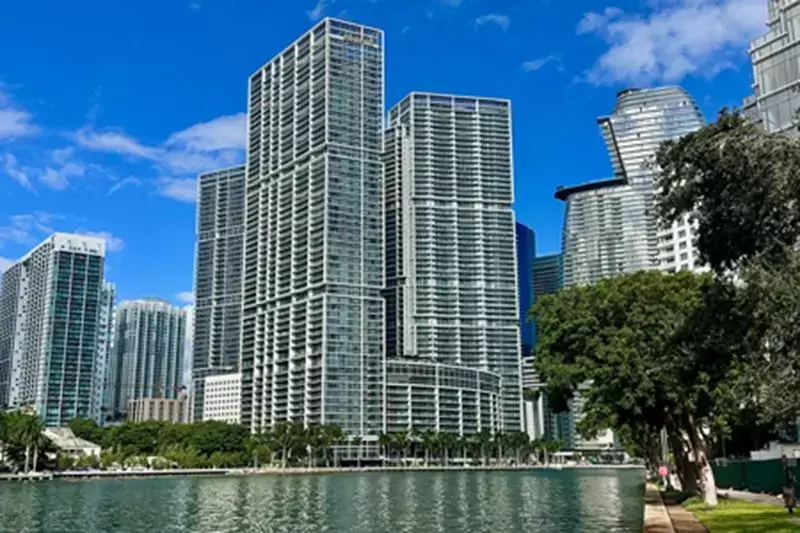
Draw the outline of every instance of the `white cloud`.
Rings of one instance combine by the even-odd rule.
[[[109,190],[107,194],[109,196],[117,192],[121,189],[129,185],[138,186],[142,184],[141,179],[131,176],[130,176],[116,182]]]
[[[522,65],[523,70],[527,72],[534,72],[539,70],[549,64],[553,62],[557,62],[559,61],[557,57],[553,55],[548,56],[539,58],[533,60],[525,61]]]
[[[16,262],[15,260],[3,257],[0,257],[0,274],[4,273],[9,268]]]
[[[124,247],[124,243],[123,239],[113,235],[111,232],[105,231],[96,231],[76,230],[75,234],[91,237],[95,237],[104,239],[106,243],[106,250],[109,252],[116,252],[121,251]]]
[[[245,150],[246,123],[247,117],[245,113],[239,113],[235,115],[222,116],[208,122],[197,124],[170,136],[164,145],[168,147],[179,147],[186,150],[198,152],[211,152],[225,150]]]
[[[4,90],[4,86],[0,83],[0,141],[8,141],[18,138],[32,136],[39,132],[40,128],[34,123],[32,114],[24,109],[15,104],[9,94]]]
[[[596,33],[605,41],[608,47],[586,74],[587,80],[594,84],[608,84],[621,82],[644,83],[665,81],[676,82],[689,75],[713,76],[721,70],[730,68],[736,58],[744,59],[746,47],[751,39],[765,32],[766,6],[764,0],[674,0],[669,2],[657,2],[651,12],[641,15],[630,15],[617,8],[606,8],[602,13],[587,13],[577,27],[578,34]]]
[[[321,19],[324,15],[328,2],[328,0],[318,0],[315,6],[311,10],[307,10],[306,12],[309,18],[313,21],[317,21]]]
[[[185,291],[179,293],[175,296],[178,301],[183,304],[190,305],[194,304],[195,300],[195,296],[193,292],[189,291]]]
[[[62,216],[40,211],[29,214],[15,215],[9,217],[9,224],[5,226],[0,226],[0,247],[7,242],[24,245],[32,245],[44,235],[53,233],[55,231],[51,224],[52,222],[63,219]]]
[[[448,5],[454,7],[460,6],[462,2],[462,0],[440,0],[443,4]]]
[[[57,190],[62,190],[68,187],[70,177],[77,177],[84,176],[85,172],[85,166],[76,163],[68,162],[58,170],[48,167],[39,175],[39,180],[48,187]]]
[[[75,141],[80,147],[94,151],[112,153],[125,157],[150,161],[163,172],[174,175],[191,175],[240,163],[244,157],[246,129],[246,114],[240,113],[235,115],[222,116],[207,122],[197,124],[178,132],[171,134],[163,144],[156,146],[150,146],[124,133],[117,131],[99,132],[87,127],[73,134]]]
[[[156,186],[160,195],[187,203],[192,203],[196,202],[197,192],[196,180],[191,178],[161,178],[156,181]]]
[[[67,163],[73,156],[75,151],[74,147],[69,146],[64,148],[60,149],[53,150],[51,154],[53,161],[58,164],[63,165]]]
[[[36,192],[29,175],[31,169],[27,169],[20,166],[16,158],[13,154],[7,153],[0,160],[2,163],[2,172],[25,188],[32,192]]]
[[[145,159],[154,160],[158,159],[158,150],[143,145],[133,138],[123,133],[115,132],[96,132],[90,128],[85,128],[75,133],[74,139],[77,144],[82,147],[94,151],[115,153],[121,155],[128,156],[132,156]]]
[[[509,17],[505,15],[495,14],[487,14],[478,17],[475,22],[477,26],[483,26],[488,24],[492,24],[496,25],[505,31],[509,28],[511,22]]]

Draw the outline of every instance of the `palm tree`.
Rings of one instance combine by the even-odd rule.
[[[34,455],[38,456],[38,449],[41,442],[41,437],[44,427],[40,419],[37,415],[22,414],[20,413],[12,419],[11,436],[11,440],[15,441],[25,448],[25,458],[24,471],[27,475],[30,469],[31,450],[33,447],[35,451]]]
[[[443,452],[443,456],[444,466],[447,466],[449,462],[449,453],[451,449],[457,441],[457,437],[455,434],[448,432],[440,432],[438,440],[440,446]]]
[[[363,438],[360,436],[353,436],[350,442],[357,447],[357,468],[361,469],[362,448]]]
[[[434,431],[430,430],[425,430],[422,434],[421,440],[425,458],[425,466],[428,466],[430,459],[430,454],[431,450],[435,445],[437,439],[437,435]]]
[[[398,451],[398,460],[405,457],[407,453],[408,441],[408,437],[406,433],[398,433],[393,436],[394,443]]]
[[[480,446],[481,454],[483,461],[484,465],[488,464],[488,460],[487,449],[492,441],[492,433],[488,428],[484,428],[477,434],[477,438]]]
[[[5,452],[8,440],[9,440],[9,418],[5,412],[0,412],[0,466],[4,465],[5,461]]]
[[[274,426],[272,433],[273,438],[281,452],[281,467],[286,469],[289,451],[295,447],[302,444],[304,439],[304,429],[301,422],[290,422],[282,422]]]
[[[392,445],[393,440],[391,436],[385,433],[380,433],[378,437],[378,442],[381,449],[382,461],[383,466],[386,467],[386,461],[389,447]]]

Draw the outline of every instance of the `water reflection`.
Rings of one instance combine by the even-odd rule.
[[[364,533],[469,532],[538,531],[550,533],[633,533],[641,531],[643,475],[638,471],[605,471],[469,472],[360,474],[327,476],[246,477],[98,481],[0,485],[0,531],[19,533],[87,532],[91,533],[155,531],[205,533],[238,532],[303,533],[331,532]]]

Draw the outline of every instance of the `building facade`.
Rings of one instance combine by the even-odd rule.
[[[237,166],[200,175],[198,179],[197,234],[195,273],[195,296],[192,365],[193,413],[199,420],[203,419],[205,377],[238,371],[241,339],[243,254],[245,207],[245,166]]]
[[[102,426],[108,418],[113,418],[113,410],[110,404],[110,394],[109,381],[113,371],[111,366],[114,361],[113,352],[115,329],[115,301],[116,289],[115,285],[109,282],[104,282],[101,295],[98,340],[98,354],[95,373],[96,383],[94,389],[94,405],[93,410],[98,415],[96,422]]]
[[[793,127],[797,122],[797,114],[800,109],[800,90],[797,85],[800,80],[800,0],[767,0],[768,32],[751,42],[749,51],[752,63],[754,78],[754,94],[744,101],[744,111],[753,121],[761,124],[764,129],[771,132],[789,132],[797,134]]]
[[[185,311],[160,299],[140,299],[120,303],[116,308],[115,361],[112,366],[118,370],[112,378],[112,408],[117,412],[124,412],[130,401],[144,398],[177,399],[184,389],[182,381],[186,319]]]
[[[104,285],[105,240],[98,238],[56,233],[33,249],[5,272],[0,297],[0,405],[8,407],[27,407],[35,410],[47,426],[62,426],[75,417],[99,419],[98,388],[102,382],[98,379],[101,321]]]
[[[659,227],[655,210],[656,175],[651,163],[661,142],[681,137],[704,126],[704,119],[692,97],[680,87],[663,87],[653,89],[629,89],[619,93],[614,113],[598,120],[604,136],[615,173],[614,178],[559,189],[555,196],[567,203],[562,239],[564,285],[590,284],[607,277],[643,270],[702,270],[692,239],[692,225],[686,217],[667,228]]]
[[[127,421],[138,423],[149,421],[156,421],[169,422],[177,424],[182,424],[191,422],[190,417],[190,402],[187,397],[183,396],[177,399],[155,398],[141,398],[130,400],[126,405],[125,412]]]
[[[507,100],[412,93],[390,110],[385,160],[387,364],[387,427],[391,430],[399,426],[470,433],[484,429],[508,432],[521,431],[520,324],[513,202],[513,169],[511,147],[511,108]],[[465,374],[460,378],[427,390],[430,401],[415,404],[413,385],[421,374],[430,386],[433,375]],[[449,405],[458,406],[458,426],[454,430],[445,419]],[[500,403],[496,412],[491,406],[491,390],[500,383]],[[488,385],[485,398],[465,385],[477,382]],[[390,392],[404,388],[409,391],[404,400]]]
[[[374,436],[383,430],[383,375],[384,371],[383,320],[382,168],[384,87],[384,38],[381,30],[326,18],[251,76],[249,86],[243,297],[243,324],[241,345],[242,399],[242,422],[255,430],[289,419],[310,424],[337,424],[348,434]]]
[[[516,226],[516,241],[518,266],[517,271],[519,307],[519,318],[521,345],[521,355],[523,359],[532,355],[532,351],[535,344],[536,334],[534,321],[528,317],[534,302],[534,263],[536,256],[535,234],[533,230],[517,221]]]
[[[202,420],[207,421],[212,420],[235,424],[241,423],[241,373],[208,376],[205,380],[205,394]]]

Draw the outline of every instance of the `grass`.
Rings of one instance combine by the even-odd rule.
[[[695,497],[687,500],[683,503],[684,507],[693,513],[708,529],[710,533],[800,533],[800,516],[796,515],[794,519],[785,509],[775,506],[721,498],[716,509],[708,509],[701,499]]]

